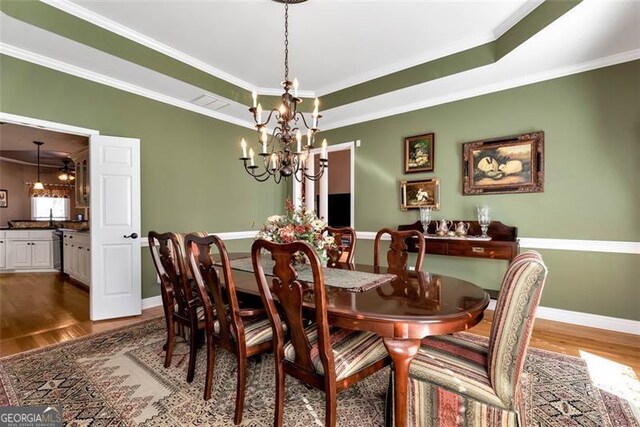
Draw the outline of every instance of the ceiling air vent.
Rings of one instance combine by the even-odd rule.
[[[216,111],[226,107],[230,105],[230,103],[226,101],[220,99],[208,94],[205,94],[191,101],[193,103],[199,106],[212,110]]]

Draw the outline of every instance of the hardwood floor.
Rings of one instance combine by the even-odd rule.
[[[116,328],[154,317],[162,316],[162,307],[155,307],[144,311],[142,316],[94,322],[89,319],[89,294],[64,280],[56,273],[28,273],[12,274],[2,273],[0,277],[0,357],[69,340],[94,333]]]
[[[0,274],[0,357],[69,340],[90,334],[133,324],[146,319],[162,316],[162,307],[157,307],[144,310],[142,316],[105,321],[93,322],[89,319],[89,294],[63,280],[56,273],[40,273],[36,274]],[[640,336],[632,335],[538,319],[535,325],[531,346],[551,351],[579,357],[581,351],[588,352],[618,363],[631,367],[640,379]],[[481,323],[468,332],[488,336],[491,327],[492,311],[487,311],[485,318]]]

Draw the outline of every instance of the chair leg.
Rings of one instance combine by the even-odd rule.
[[[204,396],[204,400],[207,401],[211,398],[212,390],[212,384],[214,372],[215,360],[215,344],[213,340],[210,336],[207,336],[207,365],[205,385]]]
[[[281,361],[276,360],[276,400],[274,422],[274,427],[282,427],[283,423],[284,395],[285,377],[283,366]]]
[[[172,356],[174,347],[175,332],[174,327],[174,323],[173,319],[170,315],[167,324],[167,341],[165,345],[165,360],[164,367],[168,369],[171,365]]]
[[[189,353],[187,380],[188,384],[193,381],[195,373],[195,368],[197,352],[196,337],[197,332],[197,328],[192,324],[190,327]]]
[[[246,356],[242,354],[238,354],[238,362],[237,385],[236,406],[235,411],[234,422],[236,425],[241,423],[243,414],[244,402],[245,398],[246,378],[246,362],[247,364]]]
[[[337,417],[336,413],[337,405],[337,393],[335,383],[326,388],[325,391],[326,408],[325,411],[325,427],[335,427]]]

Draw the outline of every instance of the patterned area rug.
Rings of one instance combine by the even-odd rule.
[[[178,346],[171,369],[163,368],[164,321],[155,319],[128,328],[87,337],[67,343],[0,359],[0,406],[63,404],[65,420],[71,425],[130,426],[231,426],[235,402],[235,358],[223,350],[217,352],[213,396],[208,403],[202,399],[205,369],[204,350],[199,352],[195,380],[190,384],[186,383],[186,345]],[[615,395],[596,388],[591,381],[584,362],[580,359],[534,349],[529,351],[526,366],[529,397],[525,416],[528,426],[638,426],[630,405]],[[340,394],[338,405],[338,426],[382,426],[384,421],[384,402],[389,371],[383,370]],[[270,354],[250,360],[248,367],[247,388],[243,426],[271,426],[273,422],[274,384],[273,358]],[[311,426],[324,424],[324,395],[289,377],[286,383],[285,426]]]

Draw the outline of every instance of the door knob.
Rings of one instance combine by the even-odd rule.
[[[138,238],[138,234],[134,232],[129,235],[124,235],[124,238],[129,238],[136,239]]]

